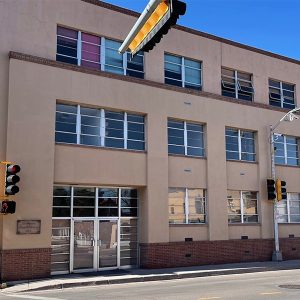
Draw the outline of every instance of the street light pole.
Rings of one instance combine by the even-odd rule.
[[[273,217],[274,231],[275,249],[273,252],[272,257],[272,261],[282,261],[282,254],[279,247],[279,242],[278,221],[278,208],[277,210],[278,203],[277,198],[277,194],[275,193],[276,194],[276,198],[274,199],[273,208]],[[274,130],[273,126],[270,126],[270,142],[271,162],[271,177],[276,183],[275,163],[275,158],[274,137]]]
[[[274,134],[275,130],[280,124],[283,121],[287,121],[291,122],[294,120],[300,118],[294,114],[298,112],[299,112],[300,108],[296,108],[291,110],[286,114],[274,125],[270,125],[269,134],[270,132],[270,143],[271,165],[271,178],[276,182],[275,160]],[[275,250],[273,251],[272,258],[273,261],[282,261],[282,252],[280,251],[279,242],[278,220],[278,208],[277,193],[275,200],[274,198],[273,213],[274,237],[275,243]]]

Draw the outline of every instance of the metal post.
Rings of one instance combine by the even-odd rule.
[[[282,254],[279,247],[279,242],[278,221],[278,211],[277,207],[278,203],[277,199],[277,195],[276,193],[276,197],[274,200],[273,211],[274,229],[274,233],[275,249],[273,252],[272,257],[272,261],[282,261]],[[271,162],[271,174],[272,178],[276,183],[275,163],[275,159],[274,138],[274,130],[273,126],[270,126],[270,142]]]

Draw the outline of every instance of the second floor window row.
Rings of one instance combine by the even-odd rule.
[[[114,73],[124,75],[141,78],[144,78],[144,57],[143,53],[139,53],[132,59],[129,53],[119,54],[118,51],[121,43],[116,41],[74,30],[62,27],[57,27],[57,54],[56,59],[63,62]]]

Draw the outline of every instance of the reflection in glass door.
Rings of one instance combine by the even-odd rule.
[[[117,259],[118,245],[118,220],[99,220],[99,226],[98,231],[99,229],[98,243],[99,255],[98,253],[99,261],[99,268],[117,267],[118,265]]]
[[[81,269],[92,269],[94,264],[94,248],[95,244],[94,233],[94,221],[88,221],[84,220],[80,221],[74,220],[74,249],[73,268],[74,270]]]

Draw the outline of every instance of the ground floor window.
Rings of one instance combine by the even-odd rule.
[[[288,193],[287,196],[287,200],[283,200],[278,203],[278,216],[279,214],[278,221],[280,223],[299,223],[300,221],[300,193]]]
[[[198,189],[176,188],[169,188],[169,224],[179,224],[202,223],[206,223],[206,194],[204,189]]]
[[[258,193],[250,191],[240,191],[228,190],[227,200],[228,214],[228,223],[254,223],[258,222],[258,212],[257,205]]]
[[[138,265],[138,190],[130,188],[106,188],[62,186],[55,186],[53,190],[52,246],[51,263],[51,269],[52,273],[77,271],[84,270],[95,270],[107,268],[115,268],[127,266],[134,266]]]

